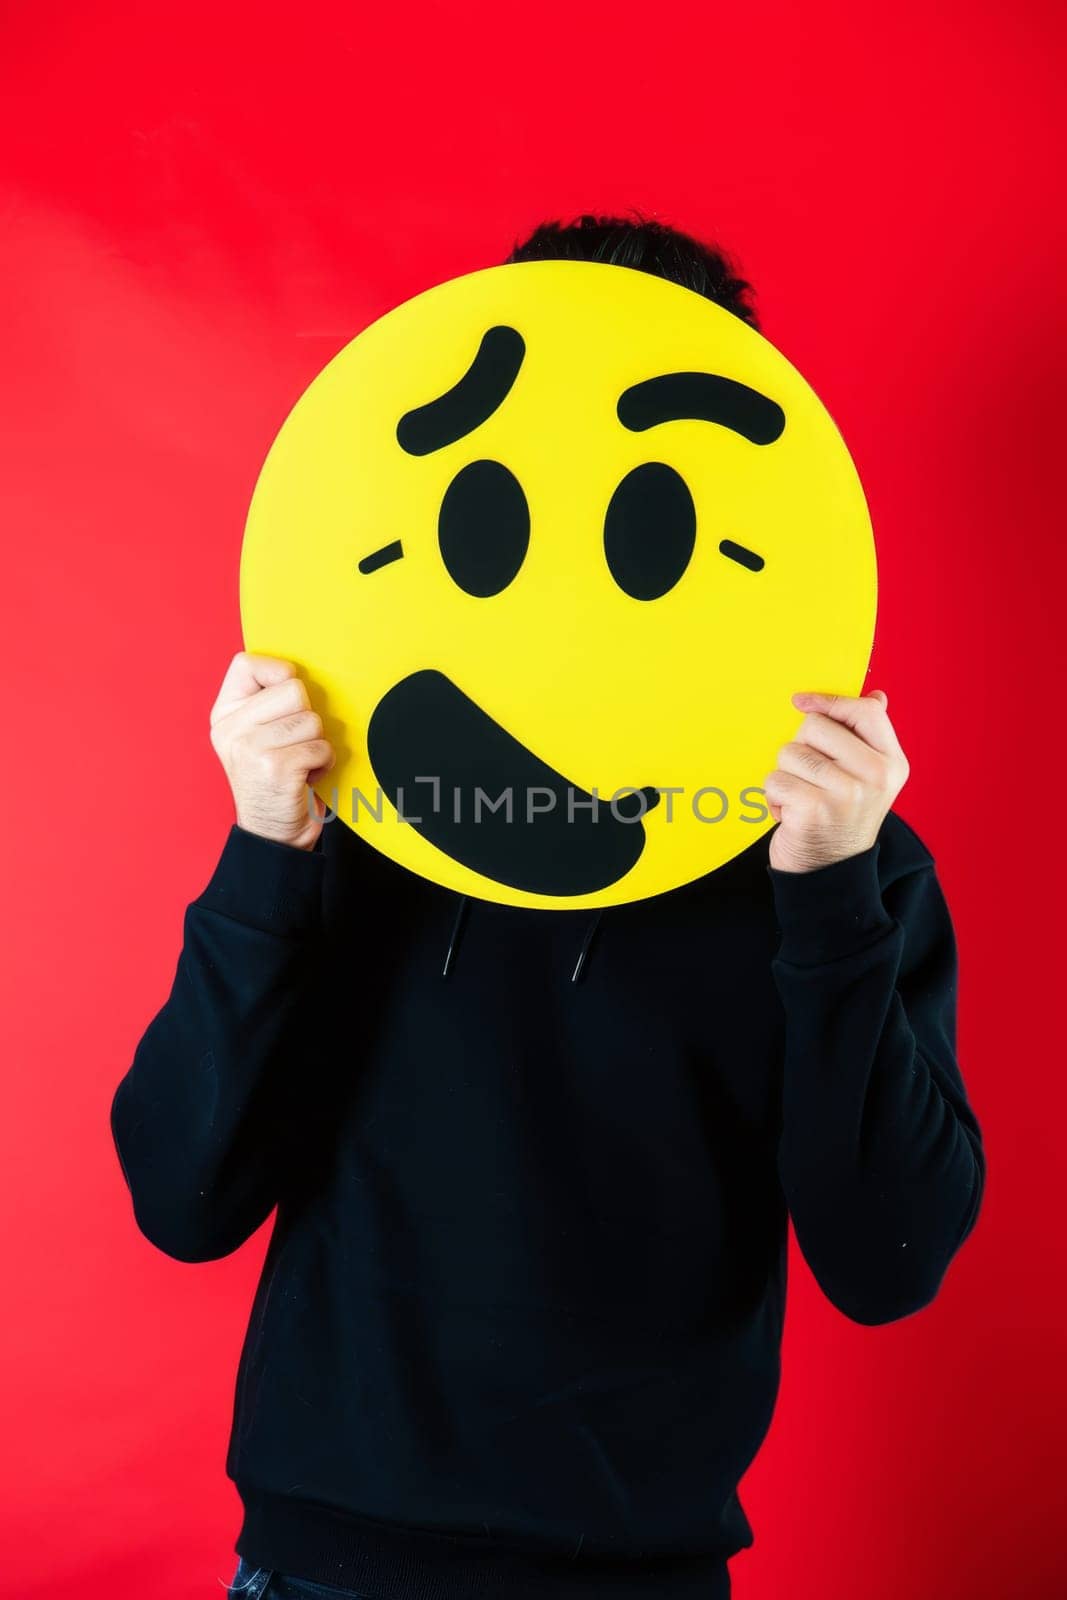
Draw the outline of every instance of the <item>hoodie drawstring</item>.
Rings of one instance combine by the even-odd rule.
[[[460,894],[441,974],[443,978],[447,978],[457,959],[459,945],[468,914],[470,901],[468,896]],[[570,981],[573,985],[578,982],[587,964],[590,951],[602,917],[602,907],[594,912],[586,930]]]
[[[442,970],[442,977],[447,977],[456,955],[461,934],[466,918],[469,906],[469,897],[461,894],[459,901]]]
[[[598,908],[595,912],[585,934],[575,967],[571,979],[572,984],[576,984],[579,980],[588,957],[594,938],[599,927],[602,915],[602,908]]]

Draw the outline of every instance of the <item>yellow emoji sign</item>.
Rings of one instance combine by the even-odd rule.
[[[760,786],[800,721],[789,695],[803,688],[859,694],[873,643],[877,570],[869,516],[857,473],[835,424],[799,372],[750,325],[688,289],[635,269],[586,262],[540,261],[493,267],[433,287],[375,321],[331,360],[298,401],[270,448],[250,506],[240,567],[245,648],[296,661],[339,757],[316,790],[341,820],[398,863],[452,890],[511,905],[567,909],[621,904],[680,886],[726,863],[772,826]]]

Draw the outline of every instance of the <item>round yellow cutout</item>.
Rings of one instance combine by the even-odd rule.
[[[859,694],[872,647],[876,600],[875,550],[863,490],[840,433],[807,382],[769,342],[738,318],[689,290],[637,270],[591,263],[542,261],[495,267],[440,284],[390,311],[343,348],[303,393],[275,439],[254,489],[241,558],[241,609],[246,649],[296,661],[339,757],[317,791],[338,817],[390,858],[442,886],[509,905],[570,909],[621,904],[677,887],[724,864],[772,826],[760,786],[801,719],[789,697],[801,688]]]

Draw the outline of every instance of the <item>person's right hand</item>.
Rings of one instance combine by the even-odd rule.
[[[336,752],[323,736],[322,720],[311,708],[307,690],[291,661],[241,651],[232,659],[211,712],[210,738],[231,786],[239,827],[266,838],[310,851],[320,835],[326,808],[319,796],[313,794],[314,814],[308,804],[308,788],[333,767]]]

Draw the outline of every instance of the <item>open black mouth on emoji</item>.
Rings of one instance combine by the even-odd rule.
[[[596,798],[532,752],[440,671],[425,669],[406,676],[383,696],[370,718],[367,747],[378,783],[403,818],[427,841],[466,868],[492,882],[527,892],[564,897],[595,892],[616,883],[635,867],[647,840],[641,817],[661,798],[655,788]]]

